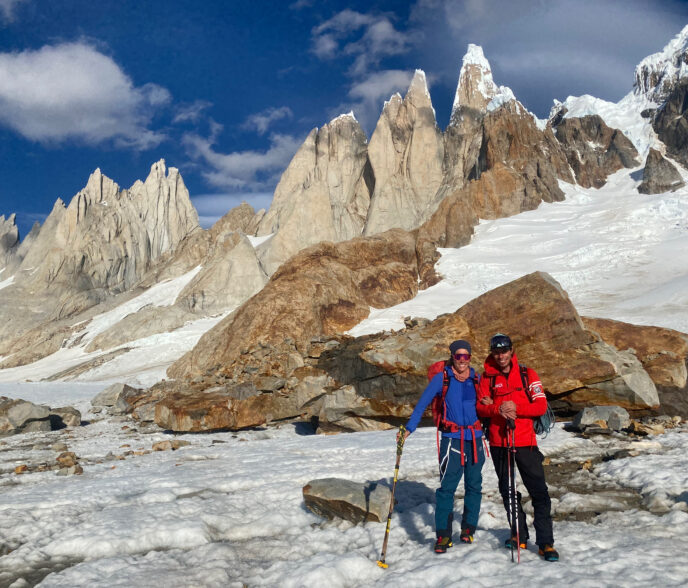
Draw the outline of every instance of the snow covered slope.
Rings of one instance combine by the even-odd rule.
[[[444,249],[437,267],[444,280],[434,286],[421,292],[412,300],[391,308],[371,311],[370,317],[348,332],[355,336],[391,329],[403,328],[403,316],[415,316],[433,319],[440,314],[454,311],[473,298],[507,282],[534,271],[546,271],[560,282],[581,314],[647,325],[662,326],[688,333],[688,187],[672,193],[651,196],[639,194],[636,188],[639,181],[637,170],[618,171],[601,190],[587,189],[561,183],[567,199],[558,203],[542,204],[538,209],[507,218],[481,222],[470,244],[458,249]]]

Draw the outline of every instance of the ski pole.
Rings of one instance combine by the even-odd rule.
[[[385,563],[386,551],[389,537],[392,515],[394,507],[394,499],[395,489],[398,477],[399,467],[401,457],[405,440],[405,436],[406,430],[402,424],[399,428],[397,444],[396,461],[388,516],[386,526],[384,539],[380,558],[377,562],[378,566],[386,569],[389,565]]]
[[[507,423],[508,468],[509,488],[510,521],[509,522],[511,531],[515,530],[517,554],[517,562],[520,563],[520,537],[518,503],[516,486],[515,481],[515,455],[516,451],[515,444],[515,421],[508,418]],[[514,562],[514,549],[513,540],[510,540],[511,561]]]

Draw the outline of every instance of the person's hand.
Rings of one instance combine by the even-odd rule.
[[[516,412],[516,404],[512,401],[506,401],[499,405],[498,411],[500,415],[506,419],[515,419],[517,415]]]
[[[494,402],[492,398],[488,396],[485,396],[480,399],[480,403],[484,405],[490,405],[494,403]]]
[[[404,433],[404,441],[406,440],[411,433],[407,430],[405,430]],[[400,432],[397,432],[396,439],[397,443],[399,443],[400,439]]]

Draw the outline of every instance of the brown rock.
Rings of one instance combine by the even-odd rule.
[[[604,341],[620,350],[631,350],[638,358],[656,386],[658,391],[662,413],[688,416],[688,373],[686,367],[688,356],[688,335],[671,329],[657,327],[633,325],[617,321],[584,317],[583,321],[587,329],[598,333]]]
[[[16,466],[14,470],[14,474],[20,475],[27,472],[29,469],[27,465],[25,464],[21,464],[23,465]]]
[[[56,459],[57,463],[61,466],[65,468],[69,468],[76,465],[78,462],[78,458],[74,452],[62,452]]]
[[[241,354],[241,349],[248,349],[259,343],[280,345],[287,339],[294,340],[297,349],[304,351],[312,337],[347,330],[367,316],[371,307],[388,307],[413,297],[419,288],[414,234],[396,229],[373,237],[359,238],[337,244],[325,243],[304,250],[280,267],[263,290],[201,338],[196,347],[171,366],[167,374],[174,378],[192,378],[206,373],[209,368],[221,368],[222,373],[231,375],[231,367]]]
[[[154,443],[152,446],[152,451],[167,451],[171,450],[173,451],[178,449],[181,447],[190,445],[190,442],[182,440],[178,440],[166,440]],[[143,451],[138,453],[143,454]]]

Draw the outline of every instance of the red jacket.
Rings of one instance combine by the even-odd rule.
[[[502,373],[491,355],[484,362],[485,371],[481,379],[478,392],[477,413],[480,418],[490,418],[490,425],[488,431],[490,445],[504,447],[508,446],[506,434],[506,419],[499,414],[498,410],[501,403],[509,400],[516,403],[517,417],[515,421],[515,446],[537,446],[536,436],[533,427],[533,417],[541,416],[546,412],[547,404],[546,398],[538,375],[534,370],[527,368],[531,401],[523,387],[520,370],[515,352],[512,357],[511,369],[507,377]],[[494,376],[493,404],[486,405],[481,403],[481,398],[490,397],[490,378]]]

